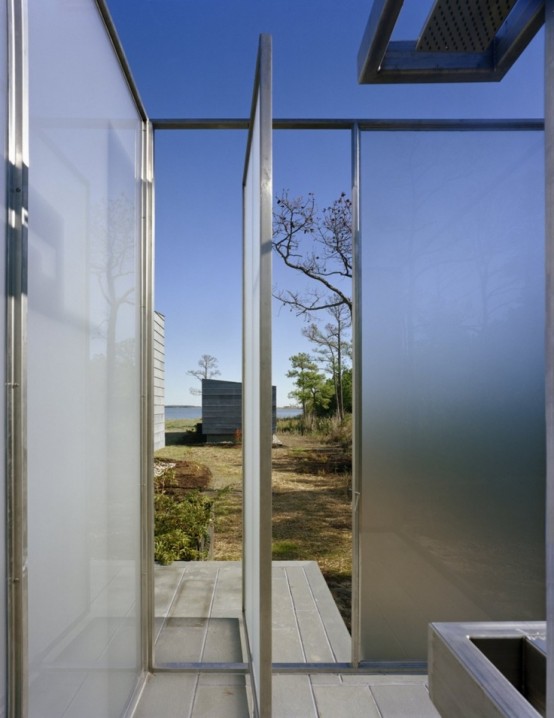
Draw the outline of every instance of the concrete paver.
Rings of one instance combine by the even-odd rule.
[[[162,583],[157,591],[157,620],[162,622],[158,642],[157,661],[247,663],[241,608],[241,572],[239,562],[202,562],[156,567]],[[276,673],[273,677],[273,717],[279,718],[434,718],[439,716],[429,699],[426,675],[416,675],[315,673],[311,674]],[[275,562],[273,581],[273,659],[275,663],[348,662],[350,658],[350,637],[316,562]],[[252,708],[248,676],[230,673],[160,673],[151,677],[146,686],[135,718],[242,718],[250,717]],[[167,570],[175,572],[171,578],[166,574]]]

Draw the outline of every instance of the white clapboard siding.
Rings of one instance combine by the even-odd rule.
[[[154,419],[154,450],[157,450],[165,446],[165,317],[158,312],[154,312],[153,332],[154,354],[154,385],[153,389]]]

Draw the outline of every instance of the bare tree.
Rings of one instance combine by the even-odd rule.
[[[314,286],[304,291],[279,290],[273,295],[299,315],[303,315],[320,310],[346,306],[351,316],[352,308],[351,288],[352,268],[352,230],[351,201],[343,192],[331,206],[319,212],[316,206],[314,195],[310,193],[307,197],[291,198],[286,190],[277,199],[273,219],[273,248],[287,266],[303,274],[313,282]]]
[[[351,325],[351,316],[346,306],[343,304],[338,306],[332,307],[328,310],[335,321],[326,324],[323,332],[316,323],[312,323],[307,327],[303,329],[303,335],[317,347],[316,353],[325,363],[326,370],[331,374],[335,395],[336,413],[341,422],[344,418],[344,388],[343,383],[344,371],[347,367],[346,360],[351,357],[351,344],[348,340],[348,330]]]
[[[189,370],[185,373],[196,377],[201,383],[203,379],[210,379],[221,374],[217,367],[218,367],[218,359],[211,355],[205,354],[201,356],[198,362],[199,369],[193,370]],[[201,394],[201,390],[191,386],[190,393],[196,396]]]

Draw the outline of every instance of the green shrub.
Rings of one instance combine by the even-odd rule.
[[[277,419],[276,428],[277,433],[305,434],[304,420],[302,416],[296,416],[287,418]]]
[[[351,414],[347,414],[342,422],[336,417],[313,417],[310,419],[306,419],[302,416],[283,419],[278,419],[276,429],[278,433],[284,434],[288,433],[305,435],[317,437],[326,442],[339,444],[345,448],[351,447],[352,443],[352,418]]]
[[[164,566],[176,560],[203,560],[208,557],[210,529],[212,518],[214,500],[197,490],[190,490],[184,496],[177,499],[166,491],[175,484],[174,473],[170,470],[155,478],[154,507],[154,559]]]
[[[342,422],[335,420],[328,429],[327,436],[327,441],[330,443],[341,445],[344,449],[351,449],[352,445],[352,414],[347,414]]]

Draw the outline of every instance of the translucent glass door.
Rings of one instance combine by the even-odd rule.
[[[271,328],[272,179],[271,119],[271,38],[263,35],[260,42],[243,185],[244,228],[243,361],[243,491],[244,498],[243,521],[243,605],[253,685],[253,697],[261,718],[271,715],[271,455],[272,429]]]

